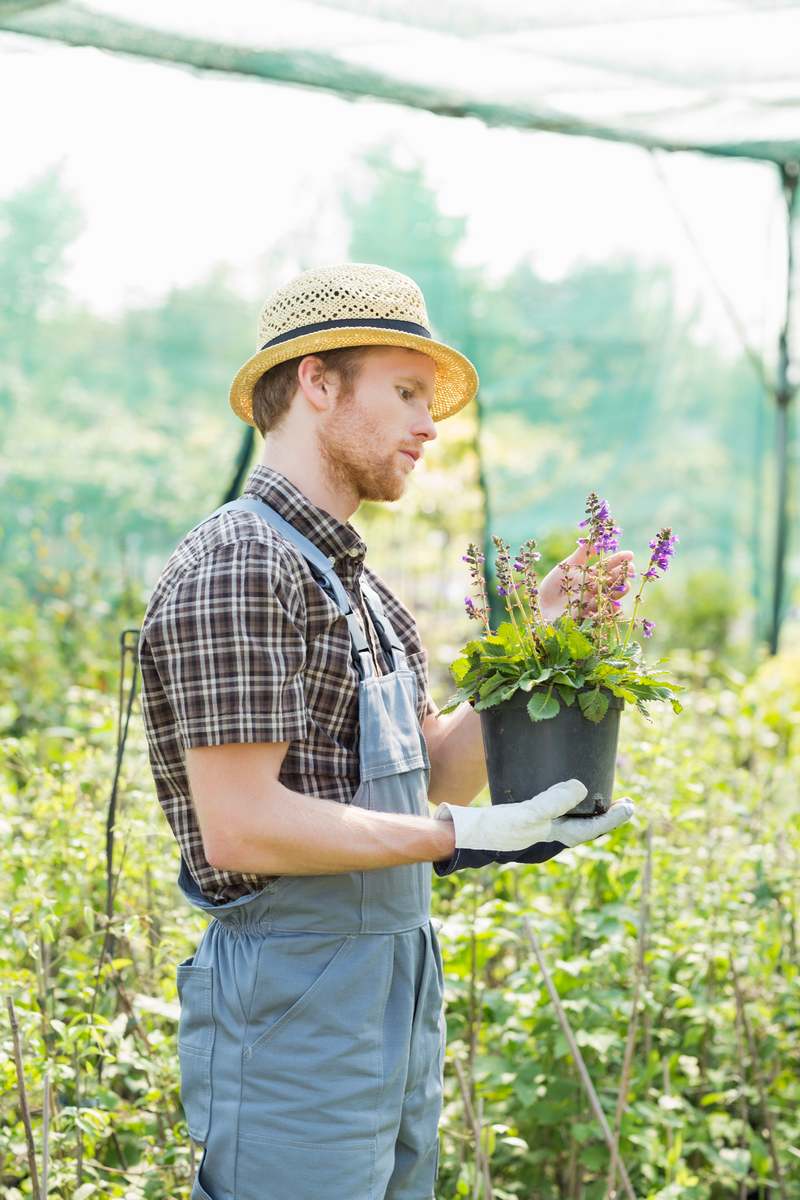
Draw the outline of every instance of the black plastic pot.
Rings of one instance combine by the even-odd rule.
[[[568,707],[563,704],[555,717],[535,722],[528,715],[527,706],[533,694],[542,690],[538,688],[531,692],[516,691],[510,699],[480,712],[482,732],[492,804],[516,803],[527,799],[561,781],[577,777],[587,788],[587,795],[570,813],[589,816],[608,811],[613,790],[620,717],[625,701],[604,688],[600,690],[609,698],[609,707],[601,722],[592,722],[582,714],[576,694],[575,703]]]

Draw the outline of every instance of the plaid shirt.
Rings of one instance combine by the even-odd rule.
[[[188,867],[207,899],[218,904],[258,890],[274,876],[216,870],[207,862],[191,798],[184,758],[186,748],[230,743],[289,742],[279,779],[287,788],[340,802],[351,799],[359,784],[358,731],[358,678],[351,660],[351,642],[345,618],[315,581],[304,557],[255,513],[226,511],[186,535],[169,558],[150,598],[139,640],[143,716],[157,795]],[[390,670],[357,585],[362,573],[379,594],[418,680],[418,718],[436,710],[428,689],[427,657],[412,614],[364,562],[367,546],[354,528],[318,508],[281,473],[260,465],[251,472],[244,493],[263,499],[329,557],[362,622],[380,673]]]

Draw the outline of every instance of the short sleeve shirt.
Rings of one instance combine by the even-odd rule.
[[[340,802],[350,801],[359,784],[358,733],[358,684],[347,623],[334,601],[317,584],[303,555],[256,513],[231,511],[213,516],[185,536],[169,558],[151,595],[139,638],[143,717],[157,796],[191,874],[211,903],[223,903],[260,889],[272,876],[217,870],[206,861],[185,767],[186,748],[234,743],[289,742],[279,779],[289,789]],[[251,471],[243,494],[264,500],[329,557],[363,626],[379,673],[391,670],[361,596],[361,575],[377,591],[417,678],[417,714],[420,721],[436,709],[429,692],[427,657],[413,616],[383,580],[364,563],[367,546],[353,526],[317,507],[281,473],[260,464]]]

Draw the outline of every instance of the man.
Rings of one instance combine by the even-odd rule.
[[[205,1146],[191,1196],[198,1200],[430,1200],[436,1175],[445,1039],[442,961],[430,911],[431,874],[516,855],[534,862],[614,828],[632,814],[626,801],[596,819],[563,817],[587,792],[573,779],[518,805],[468,808],[487,781],[478,716],[468,703],[439,720],[427,688],[426,656],[412,615],[364,561],[367,546],[349,521],[362,500],[397,501],[441,420],[473,399],[477,372],[461,354],[431,337],[423,296],[413,280],[378,265],[349,263],[306,272],[280,289],[263,307],[257,353],[239,370],[230,392],[233,411],[264,434],[264,451],[241,497],[187,533],[164,568],[147,609],[140,644],[145,724],[158,796],[181,849],[180,887],[188,900],[213,917],[195,953],[179,965],[181,1094],[191,1137]]]

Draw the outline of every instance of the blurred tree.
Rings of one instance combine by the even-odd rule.
[[[63,279],[68,249],[83,227],[83,219],[78,204],[63,182],[60,166],[52,166],[0,203],[0,278],[4,282],[0,294],[0,337],[4,345],[4,361],[14,361],[23,371],[31,371],[39,358],[48,352],[40,336],[42,322],[57,313],[66,296]]]
[[[400,160],[392,146],[368,151],[342,194],[350,260],[380,262],[411,275],[424,290],[434,335],[466,353],[479,367],[481,423],[474,404],[444,423],[402,506],[364,505],[356,520],[370,536],[370,550],[442,632],[442,659],[462,632],[452,626],[467,586],[461,557],[467,542],[483,538],[483,523],[516,545],[531,536],[571,550],[590,489],[606,497],[641,570],[647,562],[649,539],[666,523],[681,537],[673,574],[714,565],[734,575],[740,588],[757,590],[759,549],[769,539],[768,470],[773,414],[749,371],[694,338],[695,312],[677,313],[669,269],[627,261],[581,265],[561,279],[546,280],[525,260],[495,284],[465,262],[466,216],[444,212],[419,163]],[[174,288],[160,301],[107,320],[73,303],[65,291],[64,271],[70,247],[81,227],[80,214],[56,167],[0,204],[0,266],[5,286],[0,297],[0,435],[6,442],[0,557],[25,572],[31,527],[39,524],[65,559],[74,552],[64,532],[71,513],[82,512],[84,536],[98,547],[103,568],[154,578],[178,537],[218,503],[230,478],[244,429],[227,407],[231,375],[253,350],[256,305],[241,296],[224,265],[190,287]],[[314,221],[255,249],[263,294],[320,258]],[[482,469],[489,485],[487,509],[479,486]]]

